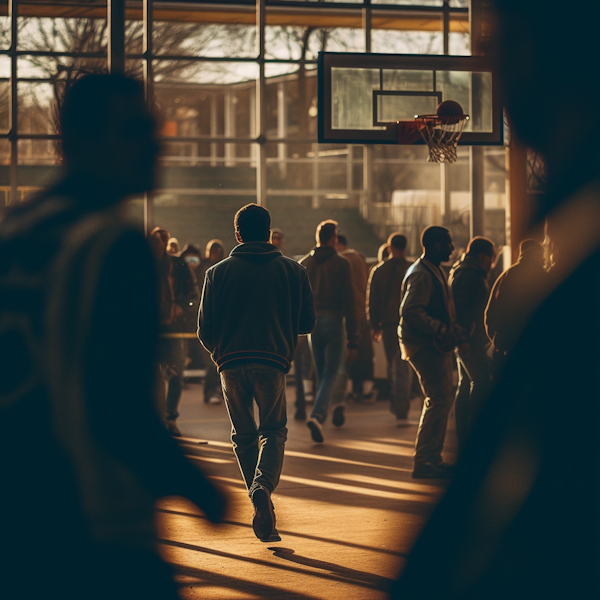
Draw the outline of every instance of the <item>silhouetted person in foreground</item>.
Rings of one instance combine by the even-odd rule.
[[[400,310],[399,337],[403,358],[409,361],[417,373],[425,398],[415,446],[413,478],[443,478],[452,475],[452,466],[442,460],[448,417],[454,399],[452,353],[456,347],[464,342],[456,322],[452,293],[445,273],[439,265],[449,259],[454,248],[450,232],[444,227],[432,226],[422,231],[421,242],[424,254],[408,268],[402,287],[402,299]]]
[[[534,240],[524,240],[520,246],[520,254],[517,262],[500,275],[493,286],[485,312],[485,324],[487,334],[494,346],[494,374],[499,373],[506,357],[517,341],[524,325],[531,315],[532,301],[541,289],[547,288],[549,275],[545,268],[544,247],[538,242]]]
[[[485,330],[484,313],[490,294],[490,290],[487,278],[496,258],[495,244],[485,237],[474,237],[469,243],[464,257],[453,267],[449,279],[455,305],[457,323],[461,326],[469,346],[468,355],[457,358],[459,379],[455,405],[456,429],[460,452],[462,452],[473,421],[489,394],[491,382],[491,360],[488,354],[490,343]]]
[[[587,77],[589,66],[600,62],[600,47],[597,42],[598,3],[587,3],[584,19],[580,10],[550,11],[543,0],[494,0],[498,10],[497,39],[499,46],[498,66],[504,102],[514,132],[524,144],[543,154],[548,169],[547,192],[539,201],[538,224],[546,218],[554,259],[547,287],[530,299],[529,319],[507,357],[503,373],[475,423],[451,485],[418,540],[392,597],[404,600],[442,598],[446,600],[567,599],[600,597],[600,544],[598,432],[599,423],[598,368],[600,361],[600,184],[598,178],[599,150],[596,127],[584,125],[576,118],[583,106],[595,106],[596,82]],[[565,400],[572,400],[572,412],[565,418]]]
[[[153,397],[155,355],[158,317],[154,259],[142,234],[121,219],[118,209],[126,196],[152,189],[157,150],[154,123],[145,106],[141,84],[119,75],[93,75],[80,79],[67,91],[61,115],[66,178],[57,185],[27,202],[9,209],[0,225],[0,480],[0,521],[2,552],[0,587],[2,598],[42,597],[82,599],[133,598],[177,599],[178,594],[167,567],[157,555],[153,502],[164,496],[178,495],[191,499],[214,523],[224,515],[223,497],[183,455],[156,414]]]
[[[239,245],[234,248],[229,257],[207,270],[198,319],[198,336],[211,355],[220,372],[224,395],[232,426],[231,437],[234,451],[254,509],[253,528],[255,535],[263,542],[280,541],[271,496],[278,484],[283,464],[284,448],[287,437],[286,395],[286,374],[290,368],[299,335],[307,335],[314,328],[315,316],[312,293],[305,269],[293,260],[283,256],[280,250],[270,243],[270,216],[266,208],[250,203],[239,210],[234,217],[235,235]],[[259,421],[257,426],[254,417],[254,401],[258,407]]]
[[[395,417],[398,427],[404,427],[410,425],[408,418],[413,377],[414,372],[409,363],[402,358],[399,344],[398,329],[400,318],[400,309],[402,284],[407,271],[412,263],[405,258],[407,238],[399,233],[392,233],[388,239],[390,258],[381,261],[371,272],[369,277],[366,303],[368,316],[374,341],[378,342],[382,340],[387,361],[387,371],[391,394],[390,408]]]

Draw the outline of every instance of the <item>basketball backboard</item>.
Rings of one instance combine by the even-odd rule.
[[[319,143],[395,144],[424,143],[419,137],[408,140],[398,139],[398,121],[413,121],[416,115],[435,114],[437,105],[446,100],[453,100],[459,103],[469,118],[459,143],[463,145],[497,145],[503,143],[502,109],[498,95],[498,86],[488,58],[479,56],[403,55],[352,53],[323,53],[319,53]]]

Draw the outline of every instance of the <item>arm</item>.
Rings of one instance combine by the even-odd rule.
[[[301,309],[299,323],[299,335],[307,335],[313,331],[316,323],[316,314],[312,290],[306,273],[303,269],[302,278],[302,296]]]
[[[464,270],[460,275],[452,280],[452,291],[456,312],[456,320],[458,324],[464,331],[466,336],[470,337],[473,333],[475,329],[477,317],[477,310],[481,302],[481,287],[482,283],[479,276],[468,271]]]
[[[372,271],[369,278],[367,286],[366,307],[366,313],[372,329],[377,330],[381,330],[384,316],[385,306],[385,301],[383,297],[385,293],[386,284],[384,275],[379,267],[375,267]]]
[[[342,297],[342,311],[344,315],[346,324],[347,344],[349,349],[353,349],[357,348],[358,332],[358,327],[357,318],[355,310],[354,297],[354,290],[352,282],[352,278],[350,264],[345,258],[341,266],[341,278],[340,285]]]
[[[84,363],[85,398],[92,435],[103,448],[121,461],[155,497],[176,495],[188,498],[202,509],[212,521],[219,521],[225,508],[223,498],[202,473],[186,459],[159,419],[154,403],[156,333],[158,318],[155,269],[153,259],[142,236],[136,233],[130,232],[121,236],[105,257],[94,297],[86,299],[92,304],[91,324]]]
[[[405,281],[405,291],[400,310],[401,317],[410,327],[433,340],[438,333],[442,325],[442,322],[431,317],[427,312],[427,307],[430,302],[433,284],[429,274],[421,271],[417,271],[410,274]]]
[[[207,271],[204,282],[198,317],[198,329],[197,333],[199,339],[207,350],[212,353],[215,345],[214,338],[214,306],[212,278],[213,272]]]

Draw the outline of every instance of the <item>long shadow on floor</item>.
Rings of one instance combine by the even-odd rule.
[[[348,580],[357,585],[362,585],[381,590],[387,590],[393,581],[390,579],[370,573],[345,567],[332,563],[302,556],[295,554],[295,550],[289,548],[275,547],[269,547],[268,549],[273,551],[274,556],[297,564],[329,572]]]

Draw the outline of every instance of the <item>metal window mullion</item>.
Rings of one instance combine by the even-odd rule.
[[[266,181],[267,167],[266,154],[267,156],[266,139],[266,88],[265,65],[265,40],[266,18],[266,0],[257,0],[256,5],[256,19],[258,46],[258,55],[257,59],[259,68],[259,77],[257,81],[257,98],[256,102],[258,135],[257,139],[259,146],[259,155],[256,168],[257,204],[266,205],[267,182]]]
[[[143,78],[145,96],[148,107],[152,109],[154,101],[153,78],[153,40],[152,36],[153,30],[153,0],[143,0]],[[144,230],[148,236],[154,226],[154,195],[150,192],[144,193]]]
[[[108,34],[108,68],[110,73],[124,73],[125,69],[125,0],[107,0]]]
[[[10,129],[9,136],[11,151],[10,174],[10,191],[9,204],[16,204],[18,200],[18,100],[17,77],[17,54],[18,32],[18,0],[9,0],[9,12],[11,23],[11,43],[9,52],[11,64],[10,87]]]

